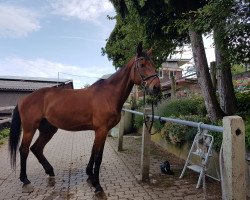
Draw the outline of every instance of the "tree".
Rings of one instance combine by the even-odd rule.
[[[187,1],[187,10],[183,12],[186,19],[181,18],[177,20],[181,27],[180,30],[184,30],[194,31],[197,33],[204,33],[214,31],[214,41],[216,49],[216,63],[217,67],[218,87],[218,91],[220,102],[220,106],[224,113],[224,114],[216,109],[220,115],[230,115],[235,114],[236,110],[236,100],[232,80],[231,67],[232,61],[235,61],[240,58],[244,53],[246,56],[246,51],[242,51],[235,54],[232,53],[236,47],[242,46],[246,49],[245,41],[249,40],[249,36],[246,40],[246,31],[243,32],[239,30],[245,30],[247,26],[244,25],[247,23],[242,23],[241,22],[242,26],[236,25],[238,21],[243,22],[237,17],[236,10],[238,13],[238,9],[240,1],[230,0],[211,0],[206,2],[202,6],[202,2],[197,2]],[[210,83],[209,78],[205,72],[204,77],[208,81],[205,85]],[[205,97],[205,103],[215,98],[209,99]],[[202,87],[204,91],[208,87]],[[236,29],[231,29],[233,25]],[[193,48],[193,53],[197,50]],[[216,101],[213,106],[217,105]],[[242,29],[237,29],[238,26]],[[203,66],[205,68],[205,61]],[[246,22],[248,20],[242,20]],[[230,21],[232,23],[227,23]],[[200,85],[202,84],[200,80]],[[231,33],[234,32],[234,35]],[[245,40],[241,39],[245,38]]]
[[[229,43],[225,39],[221,39],[224,34],[225,30],[225,25],[221,20],[221,23],[216,25],[214,29],[215,47],[216,62],[217,74],[218,91],[220,102],[220,106],[225,114],[227,115],[231,115],[235,114],[237,108],[236,107],[236,99],[234,91],[234,85],[233,87],[231,68],[230,62],[227,56],[227,52],[223,47],[224,45]]]
[[[144,26],[145,40],[148,41],[148,38],[155,41],[164,41],[164,36],[168,38],[172,47],[180,46],[190,41],[192,45],[192,49],[199,82],[206,103],[206,107],[211,119],[214,121],[224,115],[216,98],[215,90],[213,89],[203,43],[201,34],[209,32],[216,28],[215,23],[222,21],[226,22],[224,28],[228,31],[227,35],[230,40],[215,40],[216,46],[219,53],[217,58],[223,60],[223,63],[228,63],[221,73],[222,75],[219,85],[224,86],[231,85],[228,90],[227,89],[221,89],[223,98],[220,98],[222,104],[221,105],[226,114],[235,112],[233,111],[227,112],[231,104],[223,103],[227,101],[229,102],[234,99],[234,93],[231,87],[232,85],[231,72],[229,67],[233,59],[235,60],[244,54],[240,52],[236,55],[231,53],[241,44],[244,46],[244,42],[240,43],[245,36],[246,32],[246,27],[234,31],[229,23],[230,20],[236,22],[240,20],[237,14],[247,10],[242,8],[242,6],[234,6],[239,4],[240,0],[209,0],[199,0],[195,1],[189,0],[160,0],[156,1],[150,0],[113,0],[112,2],[118,10],[117,11],[118,15],[124,17],[126,21],[130,16],[135,15],[138,19],[139,23]],[[233,32],[239,33],[237,37],[231,37]],[[218,1],[223,12],[218,12]],[[234,27],[239,27],[237,22]],[[232,15],[231,10],[235,10]],[[229,46],[228,49],[222,47]],[[247,54],[245,49],[243,53]],[[228,100],[224,100],[226,96]],[[246,3],[243,4],[246,8]],[[230,55],[230,57],[226,56],[224,55]]]
[[[189,41],[190,37],[194,45],[192,45],[195,59],[195,63],[197,67],[198,80],[205,98],[206,106],[208,113],[212,120],[220,118],[222,113],[218,104],[216,100],[215,92],[213,90],[208,68],[207,64],[203,66],[206,62],[207,63],[205,55],[200,56],[201,53],[205,53],[204,47],[202,39],[201,33],[197,34],[196,32],[192,31],[179,31],[180,27],[174,23],[176,21],[183,17],[183,12],[187,12],[188,9],[197,10],[197,8],[204,4],[204,1],[197,1],[192,4],[188,1],[184,4],[182,0],[176,1],[170,0],[166,3],[165,1],[157,1],[157,4],[154,0],[140,1],[141,3],[138,7],[138,2],[133,0],[129,1],[123,1],[121,0],[119,5],[119,1],[112,2],[118,10],[118,14],[122,16],[126,13],[126,20],[131,14],[137,13],[141,25],[144,21],[147,38],[151,38],[157,41],[164,38],[161,36],[168,36],[168,40],[169,39],[178,46],[180,46]],[[153,21],[151,21],[150,16],[154,15]],[[196,51],[197,44],[200,51]],[[133,7],[126,5],[130,5],[134,3]]]
[[[218,86],[218,92],[220,100],[220,105],[222,109],[226,115],[230,115],[235,114],[236,110],[236,99],[234,91],[234,87],[232,81],[231,64],[240,59],[242,59],[242,56],[250,56],[248,51],[244,51],[248,41],[248,49],[249,47],[249,37],[246,39],[247,31],[240,32],[245,28],[245,23],[242,23],[243,18],[238,20],[235,16],[239,16],[234,12],[238,12],[239,4],[244,1],[223,0],[228,3],[226,4],[219,1],[213,1],[212,6],[213,16],[218,15],[215,11],[215,8],[219,9],[221,13],[216,18],[217,22],[214,26],[214,38],[215,42],[216,62],[217,66]],[[239,22],[242,26],[237,25],[238,31],[235,33],[235,27]],[[238,49],[239,52],[235,51],[235,48]],[[239,31],[239,27],[243,29]],[[234,35],[231,35],[233,31]],[[248,37],[250,34],[248,31]],[[246,43],[242,43],[244,40]],[[242,47],[239,49],[238,47]]]
[[[168,32],[162,30],[163,26],[169,23],[167,16],[167,10],[169,9],[165,3],[164,5],[164,0],[154,1],[150,0],[144,6],[140,5],[138,1],[134,0],[129,0],[125,1],[119,0],[111,0],[116,10],[117,14],[114,18],[109,19],[116,19],[116,23],[115,27],[107,41],[105,48],[102,48],[103,55],[107,54],[109,59],[112,60],[115,67],[120,67],[132,56],[134,47],[139,41],[143,41],[144,46],[147,48],[153,47],[154,51],[154,60],[158,68],[164,60],[165,61],[169,54],[171,54],[176,48],[178,46],[188,43],[188,39],[187,35],[178,33],[177,29],[173,29]],[[123,20],[123,17],[126,13],[126,16]]]
[[[250,30],[248,25],[250,18],[250,16],[246,13],[249,8],[249,2],[247,3],[241,0],[210,0],[204,7],[196,12],[196,19],[193,25],[197,28],[200,28],[203,32],[207,32],[213,30],[216,56],[216,61],[218,84],[218,92],[220,101],[220,105],[225,115],[230,115],[235,114],[236,110],[236,101],[232,79],[231,66],[235,63],[240,63],[250,56],[249,52],[250,42]]]
[[[219,106],[219,104],[217,100],[209,71],[205,50],[202,38],[202,35],[192,30],[189,31],[192,46],[192,50],[197,74],[198,82],[201,88],[202,93],[204,97],[205,103],[206,108],[211,120],[215,121],[223,116],[223,113]]]
[[[199,1],[195,1],[189,0],[185,1],[184,6],[182,1],[178,1],[170,0],[169,2],[178,12],[185,13],[184,15],[180,13],[180,17],[177,21],[184,27],[183,31],[187,30],[189,33],[190,40],[197,74],[198,82],[201,88],[201,91],[204,97],[205,103],[206,108],[211,120],[215,121],[223,116],[223,112],[221,109],[217,100],[215,91],[213,86],[212,81],[210,74],[204,46],[202,37],[202,33],[204,33],[204,31],[196,21],[197,15],[195,14],[199,13],[199,9],[206,5],[206,1],[201,0]],[[183,17],[188,18],[183,20]]]
[[[120,16],[116,16],[116,23],[115,27],[110,35],[109,39],[107,41],[105,48],[102,48],[102,53],[103,55],[107,54],[108,58],[108,59],[113,61],[113,65],[117,68],[121,67],[126,63],[128,62],[130,58],[134,55],[134,50],[136,45],[142,40],[145,44],[144,31],[144,27],[139,25],[139,23],[134,20],[127,19],[126,21],[122,21],[121,17]],[[149,46],[147,45],[143,44],[145,45],[143,46]]]

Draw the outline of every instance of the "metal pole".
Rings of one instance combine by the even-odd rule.
[[[149,176],[150,160],[150,152],[151,134],[149,132],[145,123],[148,123],[149,121],[150,120],[146,120],[146,121],[143,125],[142,142],[142,147],[141,152],[142,150],[141,159],[141,169],[140,180],[144,182],[149,180]],[[147,116],[150,112],[151,114],[151,108],[145,108],[144,114],[145,113]]]
[[[189,121],[178,119],[169,118],[157,116],[154,116],[154,120],[160,120],[164,121],[169,122],[180,124],[194,127],[198,128],[199,124],[200,123]],[[224,128],[219,126],[217,126],[206,124],[202,124],[201,123],[200,128],[210,130],[210,131],[223,132]],[[133,113],[139,115],[143,115],[143,113],[141,112],[131,110],[127,109],[123,109],[124,111]],[[148,115],[148,116],[152,118],[152,115]]]

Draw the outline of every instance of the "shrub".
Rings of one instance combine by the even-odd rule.
[[[246,120],[245,121],[245,135],[246,147],[249,151],[250,149],[250,116],[247,116]]]
[[[140,109],[144,107],[144,100],[142,99],[140,99],[136,101],[135,105],[134,109],[135,107],[135,111],[136,110]]]
[[[174,144],[181,144],[186,141],[192,142],[197,132],[197,128],[187,126],[174,123],[167,122],[164,127],[163,130],[165,132],[167,140]],[[179,118],[184,120],[198,122],[202,122],[206,123],[209,121],[206,117],[202,117],[197,115],[189,115],[187,116],[180,116]],[[174,116],[169,116],[172,118],[174,118]]]
[[[163,117],[180,118],[185,120],[199,122],[203,122],[207,124],[213,124],[206,116],[207,114],[203,98],[201,97],[191,97],[193,98],[179,99],[166,101],[160,104],[155,110],[155,114]],[[163,137],[170,142],[177,145],[180,145],[187,141],[187,142],[191,143],[193,140],[197,132],[197,128],[194,128],[186,126],[173,123],[168,123],[162,124],[158,121],[154,121],[154,128],[156,132],[160,132]],[[242,116],[245,121],[246,129],[246,146],[250,151],[250,92],[245,93],[236,93],[237,103],[237,115]],[[209,134],[213,135],[214,139],[214,148],[217,152],[220,149],[222,141],[223,133],[209,131]],[[143,122],[143,117],[136,115],[135,118],[135,126],[137,129],[142,126]],[[222,122],[220,119],[215,125],[222,126]]]
[[[173,144],[177,145],[181,145],[185,140],[185,134],[187,133],[188,129],[188,127],[183,125],[171,123],[167,122],[161,132],[162,136],[164,136],[166,140]]]
[[[134,115],[134,121],[133,125],[134,123],[134,128],[137,130],[141,127],[143,126],[143,122],[144,122],[143,116],[139,115]]]
[[[200,115],[205,116],[207,112],[206,111],[206,110],[203,98],[201,97],[195,96],[197,97],[178,99],[172,100],[164,102],[157,107],[156,112],[157,115],[166,117],[173,116],[177,117],[187,115]]]
[[[156,109],[155,114],[164,117],[171,117],[175,118],[180,116],[193,114],[194,115],[199,115],[204,116],[207,114],[203,98],[198,96],[192,98],[178,99],[166,101],[160,104]],[[164,124],[162,124],[158,121],[154,122],[154,129],[159,133],[164,126]]]
[[[9,129],[6,128],[0,131],[0,140],[1,140],[5,138],[9,135]]]
[[[156,122],[155,120],[153,126],[155,131],[159,133],[160,131],[161,133],[162,128],[163,130],[164,124],[165,123],[161,123],[161,122],[157,120]]]
[[[250,115],[250,92],[245,92],[247,93],[236,93],[237,103],[237,114],[243,117],[247,115]]]
[[[191,144],[193,142],[194,138],[197,133],[198,129],[194,127],[191,127],[174,123],[167,122],[164,126],[161,131],[160,131],[163,138],[164,138],[171,143],[177,145],[181,146],[183,143],[187,142]],[[189,115],[185,116],[179,116],[179,118],[184,120],[198,122],[202,122],[207,124],[211,124],[211,121],[206,117],[201,116],[197,115]],[[222,140],[222,133],[215,132],[209,131],[209,134],[213,135],[214,139],[214,149],[218,151],[220,148]],[[217,125],[221,125],[221,121],[216,124]],[[175,118],[174,116],[170,116],[171,118]]]

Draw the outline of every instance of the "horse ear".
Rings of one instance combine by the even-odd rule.
[[[142,46],[142,41],[140,42],[139,43],[137,47],[137,57],[141,56],[142,54],[143,47]]]
[[[152,57],[152,50],[153,52],[152,46],[147,52],[148,57]]]

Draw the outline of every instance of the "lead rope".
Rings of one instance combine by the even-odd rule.
[[[141,85],[143,88],[143,97],[144,109],[143,120],[144,118],[144,123],[149,133],[149,134],[153,135],[156,133],[151,134],[151,132],[154,120],[154,110],[153,101],[151,104],[152,111],[152,115],[150,116],[152,116],[150,125],[148,128],[147,120],[148,116],[145,115],[146,98],[146,80],[152,77],[156,77],[159,75],[155,74],[151,75],[144,78],[143,77],[140,72],[139,68],[138,67],[138,63],[136,61],[140,59],[141,58],[137,58],[136,60],[135,58],[136,66],[136,68],[142,81]]]
[[[152,128],[154,121],[154,106],[152,101],[151,103],[151,113],[152,111],[151,117],[152,115],[150,124],[148,127],[147,121],[148,115],[147,117],[145,113],[146,101],[146,89],[144,85],[143,87],[143,97],[144,107],[144,111],[143,115],[144,123],[147,129],[149,134],[152,135],[156,134],[156,131],[155,133],[151,133]]]

